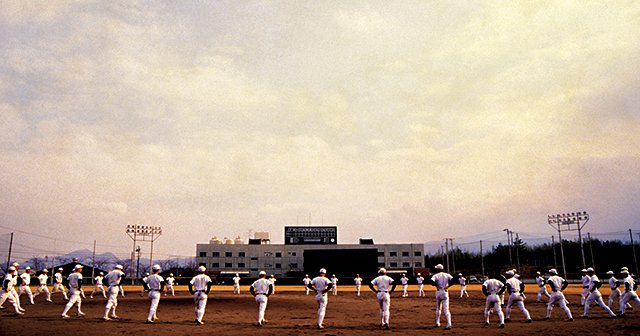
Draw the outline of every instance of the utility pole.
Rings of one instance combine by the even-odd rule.
[[[92,274],[91,278],[94,279],[95,277],[95,258],[96,244],[96,240],[94,240],[93,248],[92,259]]]
[[[519,235],[516,232],[516,238],[515,242],[517,242],[518,244],[514,246],[516,247],[516,253],[517,267],[518,271],[521,271],[520,267],[519,250]]]
[[[448,243],[448,239],[445,238],[446,257],[446,264],[447,272],[451,271],[450,270],[449,265],[449,252]]]
[[[483,257],[483,243],[481,239],[480,242],[480,249],[481,265],[482,275],[485,276],[484,264]]]
[[[633,239],[632,231],[633,230],[629,229],[630,241],[631,241],[632,251],[634,259],[636,274],[640,274],[640,273],[638,270],[638,264],[636,255],[635,246]]]
[[[592,246],[592,239],[590,235],[590,232],[587,233],[589,244],[590,253],[591,259],[591,265],[595,270],[596,265],[595,264],[594,256]]]
[[[555,245],[555,238],[552,234],[551,239],[552,237],[552,248],[553,252],[554,268],[556,268],[558,267],[556,254]]]
[[[451,258],[452,256],[452,261],[453,273],[456,274],[455,259],[455,249],[453,243],[454,238],[449,238],[451,242],[452,253]]]
[[[13,238],[14,234],[13,231],[10,235],[10,241],[8,254],[7,265],[5,270],[5,274],[8,274],[8,269],[10,266],[12,250]]]
[[[139,245],[136,250],[135,250],[137,254],[137,258],[136,273],[136,278],[139,278],[139,273],[140,259],[140,255],[141,249]]]
[[[508,243],[507,241],[508,246],[509,256],[509,265],[511,266],[513,265],[512,256],[512,251],[511,234],[510,236],[511,231],[510,230],[505,228],[503,231],[506,231],[507,235]]]

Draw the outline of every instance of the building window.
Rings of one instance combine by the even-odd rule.
[[[409,252],[402,252],[402,256],[405,257],[409,257]]]
[[[390,265],[390,267],[397,267],[397,263],[395,262],[391,262]]]
[[[415,267],[422,267],[422,263],[420,262],[416,262],[415,265]]]
[[[403,262],[402,266],[405,267],[410,267],[410,263],[407,262]]]
[[[225,257],[232,257],[232,252],[225,252]]]
[[[298,264],[296,263],[293,263],[289,264],[289,267],[292,269],[296,269],[298,268]]]
[[[199,263],[199,266],[203,266],[206,267],[206,263]]]
[[[281,269],[282,268],[282,264],[280,263],[276,263],[275,266],[276,269]]]
[[[238,268],[245,268],[245,263],[238,263]]]
[[[280,252],[276,252],[275,255],[276,258],[281,258],[282,257],[282,253]]]
[[[225,268],[232,268],[233,267],[232,263],[225,263]]]
[[[384,251],[378,251],[378,257],[384,257]]]
[[[206,257],[207,252],[206,254],[206,252],[199,252],[199,256],[202,257]]]
[[[252,262],[253,261],[257,261],[259,259],[256,257],[251,257]]]
[[[271,257],[272,256],[272,252],[264,252],[264,256],[267,257]]]
[[[397,252],[391,252],[390,251],[389,256],[393,257],[397,256]]]
[[[245,257],[246,255],[246,253],[244,252],[238,252],[238,257]]]
[[[220,253],[218,252],[212,252],[212,257],[220,257]]]
[[[298,254],[295,252],[288,252],[288,255],[291,256],[295,256]]]
[[[214,268],[219,268],[219,263],[212,263],[211,267]]]
[[[419,257],[420,257],[422,253],[420,252],[422,251],[415,251],[414,254],[414,256]]]
[[[267,262],[264,266],[264,268],[273,268],[273,265],[268,263]]]

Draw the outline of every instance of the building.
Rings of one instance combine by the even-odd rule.
[[[227,274],[240,273],[254,277],[263,270],[278,277],[299,277],[305,274],[316,274],[319,268],[325,267],[331,275],[350,276],[358,273],[362,275],[374,275],[379,267],[384,267],[390,270],[412,274],[414,269],[424,267],[424,244],[373,244],[372,240],[361,240],[360,244],[337,244],[337,227],[304,227],[304,230],[294,230],[300,227],[285,227],[286,244],[270,244],[269,237],[252,238],[248,244],[240,239],[231,240],[227,239],[219,240],[214,237],[209,243],[196,245],[196,262],[206,267],[215,274]],[[299,232],[301,237],[292,237],[293,232]]]

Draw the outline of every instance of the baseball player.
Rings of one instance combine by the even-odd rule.
[[[620,304],[620,311],[619,316],[624,317],[627,307],[627,303],[634,302],[640,306],[640,300],[636,292],[638,286],[635,282],[633,278],[629,274],[628,270],[625,266],[620,272],[621,276],[621,281],[624,287],[621,296],[619,306]]]
[[[0,307],[6,301],[13,305],[16,315],[24,315],[23,310],[18,306],[17,302],[18,298],[14,296],[13,291],[14,284],[13,281],[13,277],[16,276],[16,269],[13,265],[8,268],[8,272],[5,276],[2,283],[2,289],[0,292]]]
[[[407,275],[403,273],[401,278],[400,279],[401,285],[402,283],[403,292],[402,297],[408,297],[408,278],[405,276]]]
[[[13,287],[12,285],[11,292],[17,304],[19,309],[24,312],[25,311],[22,307],[20,302],[18,293],[17,289],[19,285],[21,285],[22,280],[21,279],[18,275],[19,271],[19,265],[16,261],[12,264],[15,269],[15,271],[12,277]],[[20,282],[18,281],[20,278]]]
[[[267,279],[271,282],[272,286],[272,290],[271,294],[275,294],[275,282],[277,281],[274,275],[275,274],[271,274],[269,279]]]
[[[237,272],[233,278],[232,277],[233,283],[233,293],[239,295],[240,293],[240,279],[241,279],[238,273]]]
[[[541,296],[544,294],[547,298],[550,296],[546,288],[546,286],[544,278],[541,274],[540,272],[536,272],[537,277],[535,279],[537,286],[538,284],[539,290],[537,296],[537,301],[535,302],[541,302]]]
[[[107,291],[109,295],[105,309],[103,320],[108,321],[112,319],[117,319],[116,310],[118,303],[117,301],[121,282],[124,278],[125,274],[124,274],[122,265],[116,265],[114,269],[105,276],[104,279],[108,287]],[[111,317],[109,317],[109,313],[112,311]]]
[[[417,276],[416,280],[418,284],[418,287],[419,293],[418,297],[424,297],[425,295],[424,290],[424,286],[423,281],[424,283],[424,277],[421,276],[421,273],[418,273]]]
[[[580,306],[583,306],[589,293],[590,281],[591,277],[587,276],[587,272],[586,268],[581,270],[582,274],[581,281],[583,290],[581,296]]]
[[[63,278],[62,277],[63,268],[58,268],[57,272],[54,274],[54,278],[55,284],[54,282],[52,294],[54,294],[58,291],[62,292],[62,294],[65,300],[69,300],[65,289],[62,283]]]
[[[522,294],[524,292],[525,286],[519,279],[515,277],[515,273],[513,271],[509,271],[505,273],[507,278],[506,284],[506,288],[510,295],[508,301],[506,311],[505,321],[509,323],[510,319],[511,308],[515,303],[523,313],[525,317],[525,323],[531,323],[532,320],[528,311],[525,307],[524,302],[524,298]]]
[[[459,279],[459,283],[461,287],[460,294],[460,298],[467,297],[469,297],[469,295],[466,289],[467,284],[467,280],[464,276],[463,278],[462,272],[458,274]]]
[[[549,320],[554,303],[557,301],[560,306],[564,311],[568,318],[568,321],[573,321],[572,315],[570,310],[567,305],[564,295],[562,292],[568,285],[567,281],[559,276],[556,269],[550,269],[549,272],[550,276],[547,281],[552,291],[548,302],[546,318],[545,319]]]
[[[370,284],[369,283],[369,288],[376,294],[380,309],[381,327],[390,330],[389,318],[390,320],[390,294],[396,289],[396,284],[393,284],[394,280],[390,277],[386,275],[386,268],[380,268],[378,272],[379,276],[372,280]]]
[[[164,292],[164,294],[166,297],[169,291],[170,291],[172,296],[175,296],[174,286],[175,282],[175,279],[173,273],[170,273],[168,277],[164,280],[166,280],[166,288]]]
[[[599,278],[595,274],[595,270],[591,267],[587,269],[587,275],[590,276],[590,281],[589,294],[585,302],[584,309],[583,318],[587,318],[589,309],[591,304],[595,302],[601,307],[608,313],[610,317],[615,317],[615,315],[611,309],[605,304],[599,291],[601,284]]]
[[[361,291],[361,287],[363,279],[361,278],[359,274],[358,273],[354,279],[354,280],[356,291],[356,296],[360,296]]]
[[[147,281],[147,280],[150,275],[148,272],[146,272],[141,280],[142,284],[143,284],[142,289],[140,294],[141,298],[147,290],[147,287],[145,285]]]
[[[149,291],[148,295],[151,301],[150,306],[148,317],[146,323],[153,323],[158,320],[157,315],[157,310],[159,302],[161,295],[160,293],[164,290],[164,280],[159,274],[161,270],[161,266],[157,265],[153,265],[152,270],[153,274],[146,277],[145,285],[144,287]]]
[[[338,279],[334,273],[331,278],[332,288],[332,293],[334,296],[337,295],[338,289],[337,287]]]
[[[206,270],[205,266],[201,266],[197,269],[199,274],[194,277],[188,284],[189,292],[194,295],[195,309],[195,313],[196,317],[195,321],[196,325],[201,325],[205,323],[202,320],[204,315],[209,292],[211,287],[213,283],[210,277],[205,274]]]
[[[614,277],[614,272],[609,270],[606,274],[610,277],[608,282],[611,290],[611,292],[608,299],[608,306],[613,309],[613,302],[617,299],[619,305],[619,302],[621,298],[621,293],[619,289],[619,287],[621,283],[621,281],[620,281]],[[628,302],[626,305],[627,308],[631,308],[631,306]]]
[[[103,283],[104,273],[100,271],[99,275],[94,278],[94,288],[90,296],[93,300],[94,295],[100,290],[105,298],[107,297],[106,294],[105,287],[104,289]]]
[[[268,279],[265,271],[259,271],[259,279],[253,282],[249,289],[251,294],[255,297],[255,301],[259,304],[258,320],[256,325],[260,327],[267,323],[265,319],[265,313],[268,301],[268,297],[273,293],[273,283]]]
[[[121,284],[118,286],[119,292],[123,298],[125,295],[125,294],[123,286]]]
[[[30,287],[31,275],[31,269],[30,267],[26,267],[24,273],[20,275],[21,281],[20,280],[20,285],[18,293],[18,297],[24,293],[26,292],[26,294],[29,300],[32,305],[34,304],[33,295]]]
[[[311,282],[311,279],[310,279],[308,274],[305,274],[305,277],[303,278],[303,282],[305,289],[305,295],[309,295],[310,289],[309,290],[308,286]]]
[[[77,316],[80,317],[85,315],[81,310],[81,294],[82,278],[83,280],[82,273],[83,266],[81,264],[77,264],[74,268],[74,272],[69,275],[67,279],[68,280],[67,285],[69,289],[69,294],[70,298],[68,303],[66,304],[61,316],[64,319],[68,319],[70,318],[67,314],[74,304],[77,304]]]
[[[47,286],[48,276],[48,271],[45,267],[42,271],[42,272],[37,278],[39,282],[39,285],[35,292],[33,296],[35,297],[39,295],[41,292],[45,292],[47,295],[46,301],[48,302],[52,302],[51,297],[51,293],[48,288]]]
[[[431,277],[430,283],[437,288],[435,293],[436,301],[436,326],[440,327],[440,319],[443,308],[447,324],[445,330],[451,330],[451,315],[449,309],[449,301],[448,288],[454,283],[455,279],[448,273],[444,272],[444,268],[442,264],[435,265],[436,274]]]
[[[326,269],[322,268],[319,271],[319,276],[315,277],[308,286],[312,290],[316,293],[315,297],[318,304],[317,321],[317,325],[318,329],[323,329],[324,325],[323,323],[326,312],[326,308],[328,303],[328,299],[327,292],[333,287],[333,283],[328,279],[326,277]]]
[[[501,309],[499,294],[500,296],[505,289],[504,284],[495,278],[495,274],[491,273],[488,279],[484,282],[482,286],[482,290],[483,294],[487,297],[486,302],[484,314],[485,318],[485,326],[490,326],[489,317],[492,309],[495,309],[498,315],[500,323],[498,328],[504,328],[504,315]]]

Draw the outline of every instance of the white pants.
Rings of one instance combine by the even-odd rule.
[[[54,283],[53,288],[52,294],[56,293],[58,291],[62,292],[63,296],[66,299],[64,300],[68,300],[68,296],[67,295],[66,290],[62,284],[63,283]]]
[[[66,315],[68,311],[72,308],[73,305],[77,303],[77,308],[79,316],[81,313],[82,315],[81,306],[81,293],[79,289],[72,288],[69,293],[69,300],[64,309],[62,315]]]
[[[98,290],[100,290],[105,298],[106,298],[106,295],[104,286],[101,284],[96,284],[92,293],[90,296],[92,299],[94,295],[94,294],[98,292]]]
[[[510,294],[506,310],[506,318],[508,319],[510,318],[511,308],[514,304],[518,306],[518,308],[522,311],[524,315],[526,320],[530,320],[531,318],[529,313],[524,304],[524,299],[521,294],[519,292]]]
[[[41,292],[45,292],[47,295],[46,301],[51,301],[51,294],[47,286],[45,285],[40,285],[42,286],[38,286],[38,287],[33,295],[34,297],[39,295]]]
[[[539,286],[539,290],[537,296],[537,302],[540,302],[541,300],[541,296],[544,295],[547,297],[551,296],[550,295],[546,288],[546,286],[542,285],[544,286]]]
[[[333,295],[337,295],[338,291],[337,285],[334,285],[332,288],[332,293]]]
[[[195,310],[196,320],[200,322],[202,322],[203,317],[205,313],[206,306],[208,297],[206,293],[203,291],[198,291],[194,294]]]
[[[112,316],[112,317],[116,317],[116,308],[118,304],[118,302],[119,286],[109,286],[107,290],[108,294],[108,298],[105,310],[104,318],[106,319],[108,316],[111,309],[113,309]]]
[[[381,324],[385,324],[387,325],[389,324],[390,312],[390,294],[387,292],[378,292],[377,294],[377,298],[379,303],[380,311]]]
[[[20,286],[18,296],[22,295],[25,292],[31,304],[34,304],[33,298],[33,294],[31,290],[30,286],[26,285],[28,286]]]
[[[570,311],[566,304],[566,301],[564,295],[561,291],[555,291],[550,294],[550,296],[547,308],[547,313],[546,317],[549,318],[555,302],[557,301],[559,305],[564,311],[569,319],[573,319]]]
[[[236,284],[234,284],[233,291],[234,294],[240,294],[240,286]]]
[[[499,318],[500,324],[504,324],[504,315],[501,309],[499,296],[496,294],[490,294],[486,299],[486,304],[484,314],[486,323],[489,323],[489,318],[491,311],[492,307],[493,308],[495,309],[497,313]]]
[[[583,291],[581,295],[581,305],[584,305],[587,297],[589,296],[590,292],[588,287],[584,287],[583,285]]]
[[[259,294],[255,296],[255,300],[258,304],[259,311],[258,312],[258,324],[262,324],[265,320],[265,314],[268,301],[268,299],[267,295],[263,294]]]
[[[591,304],[595,302],[596,303],[606,311],[609,315],[613,317],[615,315],[611,309],[604,303],[601,293],[597,290],[597,289],[590,293],[585,302],[584,311],[583,316],[587,316]]]
[[[328,297],[326,294],[318,293],[316,296],[316,300],[318,304],[317,321],[318,326],[322,326],[325,317],[327,304],[328,304]]]
[[[634,291],[630,291],[623,294],[622,295],[620,301],[620,314],[624,314],[627,307],[626,306],[628,303],[633,302],[638,303],[636,304],[640,305],[640,300],[638,297],[637,293]]]
[[[443,308],[447,324],[447,327],[451,327],[451,315],[449,309],[449,298],[448,291],[440,289],[438,289],[435,294],[436,302],[436,325],[440,327],[440,319]]]
[[[159,290],[150,290],[148,296],[151,300],[149,312],[147,320],[149,321],[153,321],[158,318],[156,314],[160,299],[161,295]]]
[[[0,307],[6,301],[7,301],[11,304],[12,304],[17,314],[21,314],[21,312],[17,303],[17,297],[14,297],[13,293],[11,291],[7,292],[3,290],[1,291],[0,292]]]
[[[469,295],[467,291],[466,290],[466,285],[461,285],[460,298],[463,298],[464,296],[469,297]]]
[[[403,285],[403,292],[402,296],[405,297],[409,296],[408,295],[408,285]]]
[[[360,296],[361,289],[361,285],[356,285],[356,292],[357,294],[355,295]]]
[[[165,291],[165,296],[170,291],[172,296],[175,296],[174,286],[172,285],[167,284]]]
[[[424,290],[424,286],[423,284],[419,284],[418,286],[419,290],[419,295],[417,296],[421,297],[425,296]]]
[[[124,289],[122,285],[120,285],[119,287],[119,291],[121,294],[123,298],[125,295]]]

